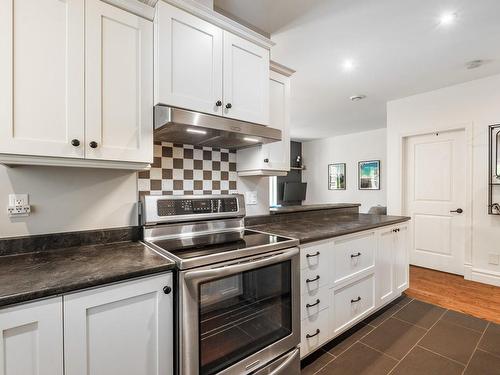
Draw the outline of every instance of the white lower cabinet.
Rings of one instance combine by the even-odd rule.
[[[168,274],[69,295],[64,297],[64,338],[65,375],[107,375],[111,374],[130,375],[165,375],[172,374],[173,353],[172,348],[173,327],[172,306],[172,294],[164,294],[163,287],[172,285],[172,276]]]
[[[301,325],[302,332],[301,347],[301,359],[396,298],[408,287],[409,264],[407,240],[408,224],[404,223],[397,226],[390,226],[312,243],[301,246]]]
[[[63,375],[63,351],[62,298],[59,297],[0,310],[0,374],[5,375]]]

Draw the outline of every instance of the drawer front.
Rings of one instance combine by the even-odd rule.
[[[300,271],[301,285],[301,294],[309,294],[318,292],[320,288],[325,286],[329,286],[329,282],[330,276],[328,272],[322,268],[315,270],[304,269]]]
[[[326,242],[317,242],[300,246],[300,261],[301,269],[317,270],[318,269],[325,266],[329,261],[329,259],[332,259],[333,241]]]
[[[329,307],[330,303],[330,290],[328,286],[324,286],[311,292],[307,293],[301,295],[301,320],[308,319],[313,319],[323,310]]]
[[[375,236],[373,233],[360,237],[343,240],[335,241],[335,248],[333,252],[334,260],[334,283],[338,283],[361,272],[365,271],[370,268],[374,268],[374,259],[376,240]]]
[[[303,320],[301,324],[301,357],[302,357],[322,346],[331,336],[331,330],[329,322],[330,320],[330,309],[326,309],[310,319]]]
[[[369,276],[351,284],[334,292],[333,302],[334,322],[334,334],[341,330],[344,326],[348,325],[367,312],[375,308],[374,301],[375,290],[374,285],[374,275]]]

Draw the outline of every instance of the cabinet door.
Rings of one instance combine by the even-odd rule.
[[[64,305],[65,375],[107,375],[111,374],[130,375],[172,375],[173,351],[172,347],[173,334],[172,293],[166,295],[163,291],[164,286],[172,286],[172,275],[167,274],[78,293],[64,297]]]
[[[394,259],[394,280],[395,284],[394,287],[397,293],[401,293],[409,287],[409,263],[408,230],[408,225],[398,227],[396,234],[395,242]]]
[[[381,306],[390,301],[395,296],[394,283],[394,256],[396,235],[393,228],[384,230],[379,233],[379,235],[376,262],[376,272],[377,306]]]
[[[155,21],[155,102],[212,114],[222,115],[222,70],[223,66],[222,55],[222,29],[184,11],[160,1],[157,5]],[[221,105],[215,105],[219,100]]]
[[[63,375],[63,333],[62,298],[60,297],[0,310],[0,374],[5,375]]]
[[[290,78],[272,71],[270,73],[269,88],[270,108],[269,106],[270,119],[269,126],[282,130],[282,141],[263,145],[263,149],[264,159],[268,159],[268,163],[264,163],[263,169],[290,171],[290,147],[289,124]]]
[[[152,162],[153,150],[153,25],[150,21],[98,0],[86,0],[86,113],[86,158],[91,159],[127,161],[134,162]]]
[[[223,60],[224,70],[223,72],[224,116],[242,120],[252,122],[268,125],[269,119],[269,50],[256,45],[227,31],[224,31],[224,41]]]
[[[44,156],[82,158],[84,154],[83,150],[84,136],[84,25],[83,0],[0,0],[0,153]],[[81,146],[76,147],[71,144],[72,138],[81,141]]]

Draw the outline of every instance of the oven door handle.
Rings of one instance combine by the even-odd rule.
[[[197,280],[202,280],[206,281],[215,278],[219,278],[261,267],[288,260],[299,253],[298,248],[291,248],[274,255],[244,262],[204,270],[190,271],[185,274],[184,279],[192,281]]]

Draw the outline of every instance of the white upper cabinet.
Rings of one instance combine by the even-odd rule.
[[[209,21],[221,22],[214,13],[204,19],[164,2],[159,1],[156,8],[155,27],[155,102],[210,114],[220,115],[241,120],[268,125],[269,121],[269,49],[261,46],[224,29]]]
[[[13,164],[51,165],[139,169],[152,162],[153,144],[153,25],[151,21],[99,0],[0,0],[0,103],[0,163]]]
[[[83,0],[0,0],[0,153],[76,158],[82,158],[84,154],[83,142],[84,134],[84,22]],[[82,144],[77,147],[71,145],[73,138]]]
[[[240,176],[265,175],[286,175],[290,169],[290,136],[289,132],[290,114],[290,76],[293,71],[279,65],[279,69],[270,71],[269,77],[267,81],[269,92],[269,97],[268,102],[270,118],[269,125],[282,131],[282,141],[275,142],[255,147],[238,150],[237,155],[237,170]],[[272,63],[271,67],[277,66],[278,68],[278,64]]]
[[[63,316],[62,298],[59,297],[17,306],[0,310],[0,374],[5,375],[63,375]]]
[[[223,55],[224,59],[223,66],[224,98],[223,102],[224,106],[224,116],[246,121],[269,125],[269,50],[265,49],[229,32],[224,31],[224,51]]]
[[[150,21],[98,0],[86,0],[86,89],[85,93],[86,103],[85,113],[86,125],[86,137],[85,152],[88,159],[114,160],[150,163],[153,158],[153,136],[152,132],[153,116],[152,106],[153,100],[153,26]]]
[[[223,30],[214,25],[175,7],[161,1],[157,4],[155,22],[155,103],[161,103],[211,114],[222,115],[222,97],[223,37]]]

